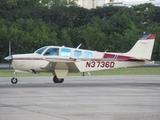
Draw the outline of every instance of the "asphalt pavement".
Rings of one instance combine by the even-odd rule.
[[[7,77],[3,78],[0,78],[0,120],[160,120],[160,75],[148,75],[128,76],[123,75],[119,76],[87,76],[83,77],[79,76],[72,76],[74,77],[67,76],[63,84],[56,84],[52,82],[52,77],[19,77],[19,82],[14,85],[9,82],[11,78]]]

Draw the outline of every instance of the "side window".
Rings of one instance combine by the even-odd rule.
[[[67,48],[62,48],[61,51],[61,56],[66,56],[64,57],[68,56],[71,56],[71,50]]]
[[[74,57],[81,57],[82,55],[82,51],[76,50],[74,52]]]
[[[53,55],[54,56],[58,56],[59,54],[59,48],[50,48],[45,52],[44,56],[49,56]]]
[[[90,52],[86,52],[84,53],[85,57],[86,58],[92,58],[92,53]]]

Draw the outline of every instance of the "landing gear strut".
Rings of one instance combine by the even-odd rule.
[[[53,78],[53,82],[56,83],[63,83],[64,81],[64,79],[62,78],[57,78],[57,76],[54,76]]]
[[[11,80],[12,85],[13,84],[16,84],[18,81],[16,72],[14,72],[14,76]]]

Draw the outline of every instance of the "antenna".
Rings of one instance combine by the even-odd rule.
[[[108,50],[107,48],[105,52],[109,51]]]
[[[82,44],[83,43],[79,44],[79,46],[75,49],[79,49],[79,48]]]

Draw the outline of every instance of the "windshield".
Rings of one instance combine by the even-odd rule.
[[[35,53],[40,54],[49,46],[45,46],[45,47],[40,48],[33,53]]]

